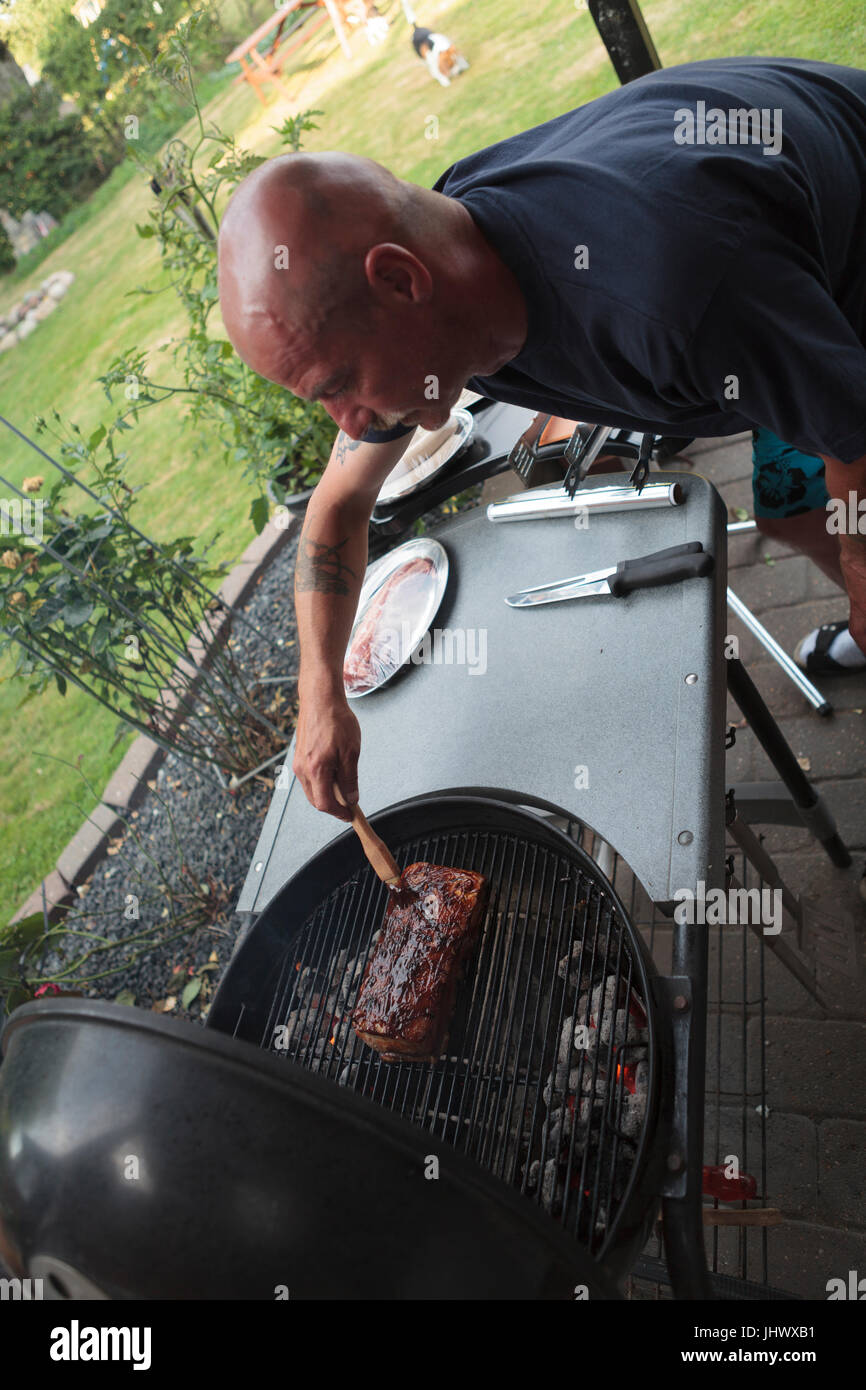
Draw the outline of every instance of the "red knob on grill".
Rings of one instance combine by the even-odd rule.
[[[704,1194],[728,1202],[757,1197],[757,1183],[754,1177],[745,1173],[736,1178],[726,1176],[724,1167],[718,1165],[706,1166],[702,1170],[703,1181],[702,1188]]]

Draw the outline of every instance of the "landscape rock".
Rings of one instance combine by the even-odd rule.
[[[6,351],[25,338],[54,311],[74,280],[74,273],[67,270],[59,270],[44,278],[39,288],[30,291],[0,319],[0,351]]]

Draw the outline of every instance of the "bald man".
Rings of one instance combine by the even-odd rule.
[[[838,551],[850,602],[850,640],[866,653],[866,535],[858,533],[857,506],[866,486],[866,73],[797,59],[715,59],[663,70],[452,165],[430,191],[405,182],[372,161],[342,154],[290,155],[267,161],[242,182],[226,210],[219,236],[220,301],[227,331],[240,356],[256,371],[300,397],[321,402],[340,428],[327,466],[310,502],[299,543],[295,588],[301,655],[295,771],[312,805],[345,820],[350,814],[333,796],[335,779],[348,802],[356,801],[360,729],[344,695],[342,667],[367,560],[367,527],[377,495],[419,425],[432,430],[444,424],[464,384],[488,396],[571,418],[682,436],[719,436],[762,426],[795,448],[824,458],[827,490],[849,508]],[[827,515],[816,510],[792,540],[807,553],[827,551]]]

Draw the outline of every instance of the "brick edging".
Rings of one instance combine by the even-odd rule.
[[[76,887],[88,877],[106,852],[110,838],[118,832],[125,814],[144,797],[147,781],[151,779],[166,755],[166,750],[146,735],[138,735],[107,782],[100,801],[59,855],[56,864],[10,920],[9,926],[43,909],[43,888],[49,923],[58,920],[62,909],[74,899]],[[229,607],[238,608],[244,603],[258,580],[300,526],[300,519],[291,515],[287,527],[278,527],[271,519],[249,545],[218,591],[218,595]],[[197,669],[203,667],[214,644],[226,640],[228,624],[217,622],[210,625],[206,641],[198,634],[191,639],[186,664]]]

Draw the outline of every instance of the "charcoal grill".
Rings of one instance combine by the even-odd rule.
[[[374,936],[384,918],[387,890],[369,869],[351,831],[330,843],[286,885],[240,948],[222,982],[208,1016],[208,1027],[227,1032],[366,1097],[445,1141],[545,1210],[616,1278],[629,1268],[651,1225],[668,1145],[670,1070],[664,1011],[656,1007],[652,962],[617,896],[592,859],[564,833],[527,810],[485,798],[448,797],[413,800],[375,818],[402,867],[418,859],[479,871],[490,878],[491,891],[481,943],[460,992],[445,1055],[435,1064],[387,1063],[355,1037],[349,1020]]]

